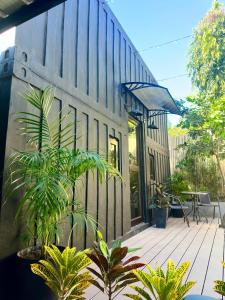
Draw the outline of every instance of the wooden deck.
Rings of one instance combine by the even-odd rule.
[[[212,220],[208,223],[201,222],[197,225],[195,222],[191,222],[189,229],[182,219],[174,219],[170,218],[166,229],[158,229],[151,227],[147,229],[127,240],[122,244],[132,247],[143,247],[134,254],[141,256],[140,261],[149,263],[151,266],[160,265],[165,266],[167,260],[171,258],[178,264],[183,261],[190,260],[191,264],[189,271],[185,279],[188,280],[196,280],[197,282],[191,291],[191,294],[201,294],[216,297],[214,298],[220,299],[218,295],[213,291],[213,281],[217,279],[224,279],[224,273],[221,265],[221,261],[224,260],[225,251],[224,250],[224,230],[218,226],[218,219]],[[95,287],[91,287],[87,290],[86,299],[101,300],[108,299],[105,295],[100,292]],[[129,290],[129,286],[113,298],[117,300],[126,299],[129,299],[122,295]]]

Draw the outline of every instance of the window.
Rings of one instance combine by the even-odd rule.
[[[120,170],[120,164],[119,147],[119,140],[117,138],[110,136],[109,139],[109,160],[112,165],[118,170]]]
[[[155,176],[156,178],[155,173],[155,159],[153,155],[151,154],[149,154],[150,166],[150,178],[151,180],[155,180]]]

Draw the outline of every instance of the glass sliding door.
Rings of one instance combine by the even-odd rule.
[[[142,220],[142,208],[141,193],[140,170],[140,154],[139,156],[140,147],[139,143],[140,137],[140,124],[135,121],[130,119],[128,122],[128,140],[129,158],[129,162],[130,184],[130,192],[131,214],[131,225],[133,226],[141,222]]]

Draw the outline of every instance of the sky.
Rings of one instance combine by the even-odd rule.
[[[5,50],[9,47],[14,46],[15,42],[15,28],[11,28],[13,29],[8,30],[5,32],[1,34],[0,35],[0,53],[4,50]]]
[[[167,87],[175,99],[183,99],[192,93],[191,82],[187,75],[182,76],[187,73],[186,67],[188,59],[188,50],[191,38],[187,38],[164,46],[148,49],[152,46],[157,45],[181,38],[192,34],[192,30],[211,7],[212,0],[107,0],[112,10],[148,66],[160,85]],[[10,46],[14,46],[15,29],[12,29],[0,35],[0,52]],[[174,124],[178,122],[178,117],[170,116],[169,120]],[[179,77],[167,80],[160,80],[179,76]],[[225,0],[220,0],[220,2],[225,4]],[[140,51],[146,49],[146,51]]]
[[[188,61],[188,50],[191,38],[184,39],[161,47],[156,47],[143,51],[139,51],[144,49],[186,36],[191,35],[194,28],[211,7],[212,0],[109,0],[108,3],[120,23],[141,55],[160,85],[167,87],[175,99],[183,99],[192,93],[192,89],[190,80],[187,75],[163,81],[159,80],[187,74],[186,66]],[[178,122],[178,117],[170,116],[169,120],[174,124]],[[220,2],[225,4],[225,0],[220,0]]]

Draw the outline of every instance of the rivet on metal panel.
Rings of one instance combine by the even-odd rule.
[[[25,68],[21,68],[22,74],[24,78],[26,77],[27,73],[26,69]]]
[[[27,63],[27,59],[28,57],[26,52],[22,52],[22,57],[25,63],[26,61]]]

